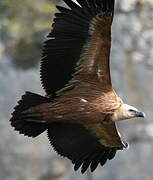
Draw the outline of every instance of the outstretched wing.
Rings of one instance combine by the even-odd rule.
[[[82,70],[86,72],[86,75],[92,73],[90,72],[96,73],[99,79],[103,79],[103,83],[110,84],[109,59],[110,48],[111,38],[111,33],[110,31],[113,18],[114,8],[114,0],[77,0],[80,6],[75,3],[71,0],[63,0],[69,7],[69,9],[63,7],[57,6],[57,9],[61,12],[55,14],[54,22],[52,26],[53,28],[51,32],[48,36],[48,39],[45,43],[41,63],[41,78],[42,84],[45,90],[48,95],[55,95],[57,91],[64,87],[73,77],[73,73],[82,71]]]
[[[64,157],[66,157],[70,159],[74,165],[74,170],[78,170],[81,166],[81,172],[83,173],[87,170],[89,166],[92,172],[96,169],[99,164],[102,166],[106,163],[107,160],[110,160],[114,158],[117,151],[118,150],[122,150],[127,145],[122,142],[114,124],[104,124],[106,125],[100,124],[93,125],[90,127],[86,127],[80,124],[55,123],[51,124],[48,130],[48,136],[52,146],[54,147],[55,151]]]

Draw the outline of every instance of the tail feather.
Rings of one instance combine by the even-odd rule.
[[[14,130],[19,131],[20,134],[24,134],[25,136],[34,137],[35,137],[42,133],[47,129],[47,125],[46,124],[38,123],[33,122],[25,121],[24,116],[22,116],[22,112],[30,108],[41,104],[50,102],[50,99],[47,98],[30,92],[26,92],[26,94],[22,96],[21,100],[19,101],[17,106],[14,108],[14,112],[12,114],[12,118],[10,119],[11,125],[16,129]]]

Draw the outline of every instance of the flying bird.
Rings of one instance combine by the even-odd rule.
[[[52,26],[52,30],[49,34],[43,48],[40,72],[42,85],[46,92],[46,96],[41,96],[30,92],[26,92],[16,106],[10,120],[11,124],[19,133],[29,137],[35,137],[46,131],[50,142],[56,152],[62,156],[70,159],[74,165],[74,170],[81,168],[82,174],[90,167],[92,173],[100,163],[101,167],[109,160],[113,159],[117,151],[126,148],[128,144],[122,140],[121,136],[116,127],[116,122],[120,120],[130,119],[136,117],[145,117],[144,113],[129,105],[125,104],[112,87],[110,71],[111,28],[114,14],[114,0],[76,0],[77,3],[71,0],[62,0],[67,4],[68,8],[56,6],[59,12],[55,14],[54,22]]]

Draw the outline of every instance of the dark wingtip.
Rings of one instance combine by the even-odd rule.
[[[111,160],[115,157],[117,150],[116,148],[110,148],[102,146],[102,147],[92,153],[91,153],[87,156],[85,157],[87,158],[81,158],[83,159],[75,162],[74,160],[73,164],[75,164],[74,166],[74,170],[77,171],[81,166],[81,173],[84,174],[90,166],[91,173],[92,172],[94,172],[100,163],[101,166],[104,166],[106,164],[107,160]]]

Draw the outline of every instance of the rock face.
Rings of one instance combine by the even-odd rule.
[[[24,71],[16,68],[3,53],[3,45],[0,45],[0,115],[1,119],[0,124],[0,180],[84,180],[86,179],[105,180],[111,179],[116,180],[124,180],[128,179],[141,180],[152,180],[153,174],[152,167],[153,155],[152,157],[153,133],[153,113],[152,109],[153,105],[153,87],[152,83],[153,75],[153,4],[152,0],[123,0],[121,1],[117,0],[116,11],[113,27],[113,40],[111,56],[111,62],[112,76],[114,87],[120,96],[124,99],[126,103],[131,104],[146,112],[147,116],[145,120],[136,120],[119,123],[119,129],[127,139],[131,146],[129,150],[125,150],[117,153],[116,159],[107,163],[103,168],[99,167],[93,175],[87,174],[87,177],[80,175],[80,172],[74,172],[69,161],[61,158],[57,155],[50,146],[45,134],[43,134],[39,137],[34,139],[26,138],[13,131],[13,130],[9,123],[10,115],[16,102],[25,91],[32,91],[37,93],[44,94],[40,84],[39,75],[39,68],[32,69]]]

